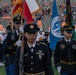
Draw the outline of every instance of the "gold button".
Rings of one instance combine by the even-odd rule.
[[[70,57],[70,55],[67,56]]]
[[[33,70],[33,68],[30,69]]]
[[[33,64],[33,62],[30,63]]]
[[[33,56],[30,57],[33,58]]]

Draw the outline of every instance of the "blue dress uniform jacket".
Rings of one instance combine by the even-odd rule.
[[[60,70],[63,72],[71,73],[75,73],[76,71],[76,41],[72,40],[70,42],[66,42],[64,38],[62,40],[58,41],[57,45],[56,46],[54,57],[55,61],[55,64],[56,66],[61,65],[62,69]]]
[[[40,42],[42,42],[46,44],[47,44],[47,45],[49,49],[50,55],[50,59],[52,56],[52,51],[49,46],[49,42],[48,42],[47,38],[45,38]]]
[[[8,33],[6,38],[3,44],[3,48],[2,48],[5,55],[4,60],[5,58],[5,65],[11,64],[14,63],[15,59],[15,54],[17,46],[14,46],[14,44],[18,39],[18,37],[16,31],[14,30],[13,32],[11,31]]]
[[[24,66],[23,64],[24,68],[24,75],[34,74],[38,75],[42,75],[43,74],[38,74],[36,73],[40,73],[44,71],[45,73],[45,75],[54,75],[54,74],[52,70],[52,66],[49,53],[48,48],[47,46],[38,42],[37,42],[35,46],[35,48],[33,48],[33,52],[31,48],[28,48],[30,47],[26,44],[25,43],[24,54]],[[16,55],[15,64],[15,75],[19,75],[19,59],[20,55],[19,57],[20,53],[20,49],[19,47],[16,51]]]

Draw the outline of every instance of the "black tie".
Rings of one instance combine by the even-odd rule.
[[[31,46],[31,49],[35,48]]]
[[[71,42],[67,41],[67,45],[68,44]]]

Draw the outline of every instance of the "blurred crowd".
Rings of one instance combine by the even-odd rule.
[[[9,5],[5,4],[2,6],[0,6],[0,16],[6,16],[12,14],[10,13],[11,11]]]

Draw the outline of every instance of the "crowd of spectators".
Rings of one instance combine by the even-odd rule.
[[[0,16],[6,16],[11,14],[10,11],[11,13],[10,7],[7,5],[2,5],[4,6],[0,6]]]

